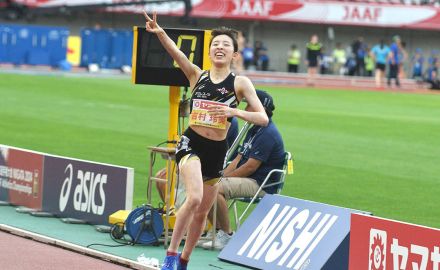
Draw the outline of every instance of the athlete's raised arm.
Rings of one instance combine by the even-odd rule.
[[[156,34],[163,47],[165,48],[170,55],[177,63],[186,76],[190,83],[191,87],[196,83],[202,71],[199,67],[190,62],[186,56],[176,45],[173,40],[171,40],[164,30],[158,25],[157,20],[157,13],[153,11],[153,16],[152,20],[144,10],[144,14],[146,21],[146,31]]]

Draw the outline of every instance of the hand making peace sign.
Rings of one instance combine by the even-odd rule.
[[[157,34],[158,33],[162,32],[163,30],[157,23],[157,13],[155,10],[153,13],[153,19],[150,18],[145,10],[144,11],[144,15],[146,19],[146,30],[149,32]]]

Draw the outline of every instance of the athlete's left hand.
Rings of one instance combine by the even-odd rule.
[[[217,106],[213,105],[215,106],[211,106],[207,109],[210,114],[214,116],[224,116],[228,118],[231,117],[235,116],[235,113],[236,109],[228,107],[229,106]]]

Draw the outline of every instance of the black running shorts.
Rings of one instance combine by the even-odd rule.
[[[382,71],[385,71],[386,67],[385,64],[380,63],[376,63],[376,69],[378,69]]]
[[[200,159],[203,179],[206,182],[212,179],[220,177],[223,169],[223,165],[227,150],[227,143],[226,139],[221,141],[216,141],[208,139],[196,133],[196,132],[189,127],[188,128],[181,137],[176,150],[176,163],[179,164],[182,159],[187,156],[196,156]]]

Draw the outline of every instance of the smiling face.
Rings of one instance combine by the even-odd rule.
[[[210,54],[209,52],[211,62],[215,65],[230,65],[232,61],[232,60],[236,55],[237,54],[234,50],[234,44],[232,38],[227,35],[219,35],[215,37],[214,37],[211,43],[210,50]]]

